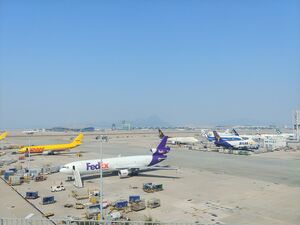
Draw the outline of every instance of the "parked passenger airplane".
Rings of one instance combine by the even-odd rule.
[[[243,138],[239,136],[239,135],[233,128],[231,133],[230,131],[229,133],[229,130],[223,133],[218,133],[221,138],[225,141],[234,141],[243,140]],[[206,137],[210,142],[212,142],[216,140],[213,132],[206,133],[203,129],[202,132],[201,130],[202,136]]]
[[[237,138],[239,137],[241,139],[237,140],[225,140],[221,137],[219,135],[216,131],[213,131],[215,138],[214,144],[218,147],[223,147],[229,149],[235,149],[246,150],[257,149],[259,148],[259,144],[252,140],[253,139],[245,140],[240,137],[238,135]]]
[[[32,134],[37,133],[40,131],[38,130],[25,130],[21,133],[28,134]]]
[[[6,130],[5,133],[4,131],[1,135],[0,133],[0,141],[6,138],[7,134]]]
[[[281,130],[277,128],[276,131],[277,135],[287,139],[294,139],[295,135],[292,133],[283,133],[280,131]]]
[[[168,139],[168,143],[175,145],[178,144],[194,144],[200,141],[198,140],[194,137],[169,137]],[[159,133],[159,137],[162,138],[165,136],[161,130],[159,129],[158,128]]]
[[[83,137],[83,135],[81,132],[71,143],[65,144],[58,144],[48,145],[30,146],[26,146],[18,150],[18,153],[22,154],[23,153],[28,153],[30,150],[30,153],[41,153],[47,155],[53,154],[64,151],[69,150],[78,146],[81,144],[81,141]]]
[[[264,139],[275,138],[279,137],[283,138],[287,140],[290,140],[295,138],[295,135],[292,133],[282,133],[278,128],[274,131],[276,131],[276,134],[272,133],[274,134],[263,133],[263,134],[259,132],[255,135],[252,136],[253,139]]]
[[[79,172],[79,178],[81,175],[96,174],[100,172],[100,165],[104,172],[112,172],[117,171],[119,176],[122,178],[137,174],[143,170],[171,169],[167,167],[159,167],[155,165],[163,161],[167,158],[166,154],[170,151],[170,147],[166,147],[168,137],[164,136],[157,148],[151,149],[152,155],[129,156],[123,157],[109,158],[103,159],[102,166],[100,159],[88,160],[72,162],[65,165],[60,169],[60,172],[68,174],[77,174],[74,172]]]

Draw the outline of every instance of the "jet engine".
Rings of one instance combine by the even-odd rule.
[[[43,150],[42,155],[55,155],[55,152],[51,151],[44,151]]]
[[[122,170],[119,170],[118,174],[120,178],[124,178],[129,177],[129,171],[126,169]]]

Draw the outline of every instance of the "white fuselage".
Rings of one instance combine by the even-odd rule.
[[[284,133],[280,133],[282,134],[259,134],[258,136],[262,139],[267,138],[271,138],[269,137],[273,138],[280,137],[287,139],[292,139],[294,138],[294,134]]]
[[[144,168],[148,167],[151,162],[153,158],[152,155],[143,155],[139,156],[129,156],[125,157],[107,158],[102,160],[102,168],[104,172],[109,172],[118,171],[124,169],[135,169]],[[68,174],[73,174],[73,170],[78,170],[81,175],[83,175],[99,173],[100,169],[100,159],[96,159],[94,160],[90,160],[78,161],[67,164],[63,166],[60,170],[60,172]]]
[[[227,143],[231,145],[233,148],[238,149],[255,149],[259,147],[259,144],[251,139],[247,140],[243,140],[235,141],[227,141]]]
[[[194,137],[171,137],[173,138],[168,138],[168,143],[175,144],[193,144],[198,142],[198,140]]]

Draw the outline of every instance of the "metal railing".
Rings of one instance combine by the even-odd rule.
[[[26,219],[24,218],[0,218],[0,225],[202,225],[204,224],[196,223],[190,223],[168,222],[164,222],[142,221],[128,221],[124,220],[116,221],[110,221],[106,220],[106,221],[84,220],[62,219],[55,219],[39,218],[41,219],[35,218]]]

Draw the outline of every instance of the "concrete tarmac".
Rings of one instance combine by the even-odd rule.
[[[218,222],[232,224],[263,224],[270,225],[297,224],[300,220],[300,162],[300,152],[274,152],[250,156],[232,155],[220,153],[189,150],[183,147],[172,147],[167,160],[161,164],[179,168],[179,171],[153,171],[141,174],[139,176],[126,179],[120,179],[116,176],[109,176],[104,179],[105,198],[112,201],[122,198],[127,198],[131,194],[138,194],[147,200],[153,197],[161,199],[162,206],[153,210],[149,209],[135,213],[127,214],[133,219],[140,220],[150,217],[158,221],[214,223]],[[40,199],[31,201],[44,212],[54,212],[57,218],[62,218],[68,215],[81,217],[84,211],[63,208],[63,204],[67,202],[75,204],[75,200],[71,195],[71,190],[78,190],[70,183],[65,183],[66,175],[58,173],[50,175],[46,181],[37,183],[33,182],[14,187],[24,194],[29,190],[39,190],[41,196],[52,194],[49,186],[64,182],[67,190],[64,192],[54,193],[57,203],[53,205],[43,206],[39,204]],[[156,147],[159,142],[156,134],[145,134],[141,135],[131,134],[114,134],[108,142],[103,144],[104,157],[117,157],[117,156],[150,154],[150,148]],[[74,161],[99,158],[100,152],[100,144],[92,134],[84,138],[83,144],[70,152],[82,152],[83,156],[78,158],[75,154],[66,154],[50,156],[34,156],[30,166],[39,167],[46,164],[55,165],[62,165]],[[5,200],[1,202],[0,208],[9,205],[21,205],[27,210],[21,210],[17,207],[9,209],[10,215],[25,217],[31,210],[30,205],[16,197],[14,193],[8,192],[1,192],[0,197]],[[69,136],[45,136],[31,138],[31,143],[36,144],[66,143],[70,141]],[[165,191],[150,194],[143,192],[141,185],[146,182],[163,183]],[[28,144],[28,137],[19,136],[5,139],[6,144]],[[86,192],[90,189],[99,188],[99,178],[85,180],[85,188],[80,191]],[[5,158],[17,158],[18,156],[10,155],[8,150]],[[5,216],[8,212],[0,210],[0,216]],[[1,190],[6,184],[0,183]],[[23,162],[23,167],[27,167],[27,162]]]

